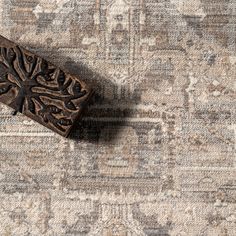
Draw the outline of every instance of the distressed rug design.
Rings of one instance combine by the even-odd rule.
[[[16,42],[93,85],[96,93],[82,120],[78,124],[69,139],[63,138],[20,114],[12,117],[12,109],[0,104],[0,236],[36,236],[40,235],[53,236],[236,236],[236,171],[235,167],[236,101],[236,0],[38,0],[0,0],[0,34]]]

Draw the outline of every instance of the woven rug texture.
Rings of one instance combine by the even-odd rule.
[[[82,120],[78,121],[69,139],[65,139],[22,115],[12,116],[12,110],[3,104],[0,105],[0,236],[214,236],[236,236],[236,163],[235,148],[236,118],[236,0],[230,0],[0,0],[0,34],[23,46],[91,84],[95,90],[95,94]]]

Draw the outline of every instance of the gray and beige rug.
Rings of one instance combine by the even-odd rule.
[[[236,0],[10,0],[0,0],[0,34],[28,48],[72,73],[76,74],[93,85],[96,90],[94,101],[86,112],[83,120],[79,122],[70,139],[64,139],[22,115],[12,116],[12,110],[0,104],[0,235],[7,236],[146,236],[236,236],[236,173],[235,164],[236,104]]]

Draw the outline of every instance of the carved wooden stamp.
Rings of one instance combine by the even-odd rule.
[[[34,120],[67,138],[75,121],[80,117],[82,111],[88,100],[92,96],[92,91],[86,84],[76,77],[67,73],[40,57],[31,52],[0,36],[0,102],[1,102],[24,114]]]

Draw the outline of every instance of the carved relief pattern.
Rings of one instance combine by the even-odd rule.
[[[75,112],[77,109],[73,101],[86,95],[87,91],[82,88],[80,83],[76,80],[74,80],[65,74],[62,70],[51,65],[45,60],[36,56],[25,52],[18,46],[9,48],[1,47],[0,62],[0,97],[3,95],[11,92],[15,94],[13,98],[8,105],[15,109],[17,111],[22,112],[26,110],[32,114],[41,117],[44,123],[49,123],[62,132],[66,132],[65,127],[72,125],[73,121],[68,114]]]

